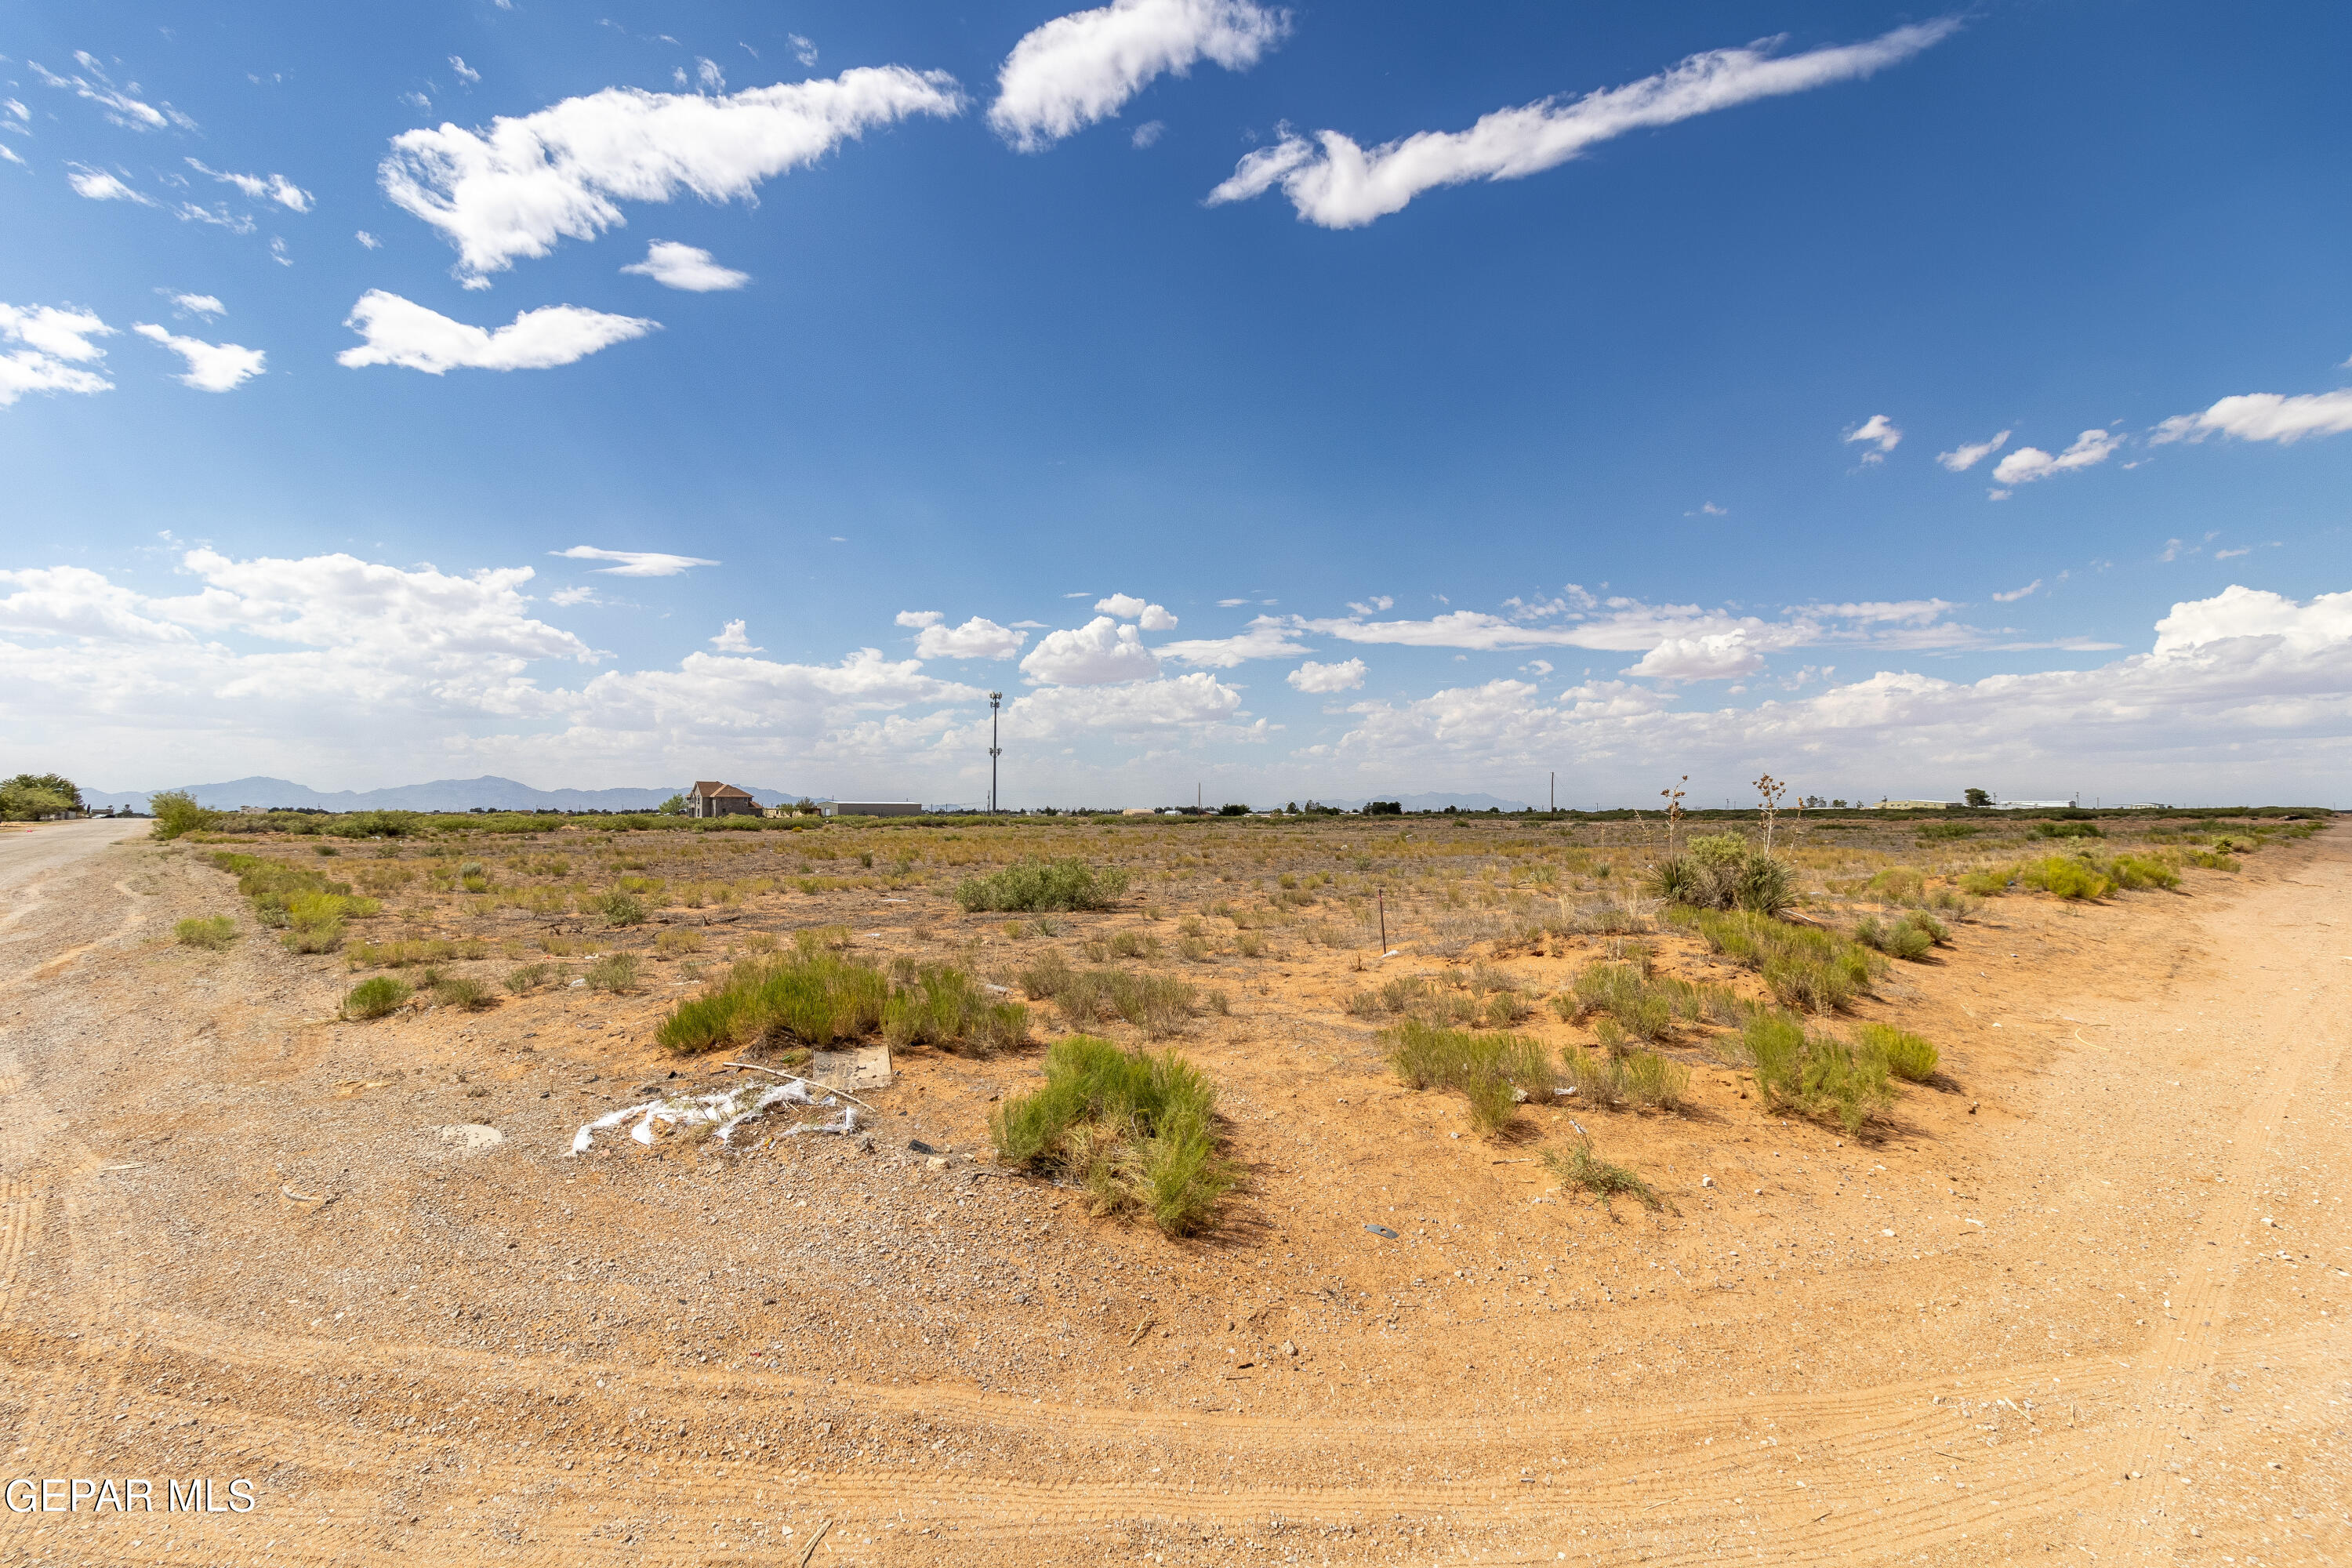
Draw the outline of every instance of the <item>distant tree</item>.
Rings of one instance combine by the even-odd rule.
[[[656,808],[657,815],[671,816],[684,816],[688,810],[687,799],[682,793],[671,796]]]
[[[1401,801],[1368,801],[1364,808],[1364,814],[1368,816],[1390,816],[1402,815],[1402,811]]]
[[[1993,803],[1992,797],[1989,792],[1981,788],[1970,787],[1964,790],[1964,799],[1967,805],[1972,807],[1990,807]]]
[[[41,774],[21,773],[7,781],[4,787],[40,792],[63,798],[67,804],[65,809],[79,810],[84,804],[78,787],[69,780],[58,773]]]
[[[821,815],[822,808],[818,802],[810,797],[803,796],[795,801],[792,808],[795,812],[801,815]]]
[[[1240,816],[1249,815],[1250,809],[1245,804],[1229,803],[1221,807],[1219,815],[1226,816]]]
[[[1844,808],[1847,804],[1843,798],[1836,798],[1830,803],[1832,808]]]

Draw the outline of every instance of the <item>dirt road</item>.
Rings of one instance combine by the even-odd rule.
[[[2221,895],[2014,917],[1967,938],[1968,960],[1918,983],[1956,1019],[1950,1048],[1980,1103],[1864,1149],[1787,1123],[1683,1188],[1681,1216],[1619,1225],[1538,1198],[1398,1241],[1269,1213],[1256,1234],[1185,1249],[1089,1220],[1060,1194],[907,1152],[921,1105],[886,1106],[887,1137],[798,1140],[789,1158],[565,1157],[570,1129],[627,1098],[647,1058],[599,1043],[628,1022],[580,1010],[522,1036],[331,1022],[339,982],[251,931],[226,955],[170,945],[173,920],[227,908],[218,874],[89,823],[0,838],[0,1394],[11,1511],[0,1517],[0,1561],[91,1563],[446,1563],[2002,1562],[2020,1558],[2265,1564],[2348,1561],[2351,1261],[2341,1200],[2352,1050],[2352,834],[2335,828]],[[166,1481],[210,1480],[213,1512],[166,1512]],[[153,1511],[100,1507],[131,1479],[151,1482]],[[13,1511],[25,1498],[74,1499],[76,1477],[94,1484],[71,1511]]]

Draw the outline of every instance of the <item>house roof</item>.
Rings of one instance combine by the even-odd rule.
[[[702,781],[695,784],[690,794],[697,797],[751,798],[748,791],[716,781]]]

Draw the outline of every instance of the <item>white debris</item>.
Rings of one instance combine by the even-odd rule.
[[[760,1117],[777,1105],[833,1107],[843,1103],[830,1092],[795,1081],[781,1084],[745,1082],[727,1090],[701,1095],[657,1099],[613,1111],[578,1129],[569,1152],[577,1156],[592,1147],[594,1134],[638,1118],[629,1135],[636,1142],[651,1145],[656,1126],[712,1126],[718,1142],[726,1144],[740,1123]],[[846,1133],[856,1130],[856,1107],[843,1105],[841,1118],[792,1129],[791,1132],[815,1131]]]
[[[452,1124],[439,1127],[438,1133],[441,1142],[458,1143],[470,1152],[494,1147],[504,1142],[504,1133],[496,1128],[486,1124]]]

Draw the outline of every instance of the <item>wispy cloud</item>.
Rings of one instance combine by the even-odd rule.
[[[223,394],[264,373],[265,352],[232,343],[215,344],[187,336],[175,335],[157,323],[135,323],[131,331],[181,356],[187,369],[175,379],[193,389]]]
[[[0,302],[0,344],[16,345],[0,353],[0,409],[9,406],[29,392],[93,394],[111,389],[112,384],[96,367],[106,353],[94,340],[115,331],[92,311],[46,306],[20,308]]]
[[[2224,397],[2200,413],[2173,416],[2162,422],[2149,437],[2150,445],[2201,441],[2216,434],[2231,438],[2291,445],[2305,437],[2352,432],[2352,388],[2331,392],[2304,395],[2251,394]]]
[[[1995,592],[1989,596],[1996,603],[2011,603],[2024,599],[2040,590],[2042,585],[2042,579],[2037,578],[2022,587],[2003,592]]]
[[[296,213],[308,213],[313,205],[313,196],[282,174],[274,173],[265,175],[235,173],[212,169],[191,155],[184,160],[192,168],[219,183],[231,184],[253,200],[273,202]]]
[[[2012,432],[2004,428],[1982,442],[1962,444],[1950,450],[1937,454],[1936,460],[1950,472],[1965,472],[1987,457],[2001,448]]]
[[[989,110],[989,123],[1019,151],[1036,152],[1113,114],[1153,79],[1163,74],[1185,75],[1204,58],[1232,71],[1248,70],[1287,33],[1288,14],[1244,0],[1115,0],[1112,5],[1063,16],[1036,27],[1019,40],[1000,68],[997,99]]]
[[[169,125],[186,130],[195,129],[195,121],[166,102],[159,106],[145,102],[141,87],[135,82],[117,86],[94,57],[86,51],[76,51],[74,58],[84,74],[64,75],[50,72],[37,62],[26,62],[37,78],[48,87],[72,91],[79,97],[99,105],[108,120],[121,126],[136,131],[160,130]]]
[[[1661,74],[1567,101],[1555,97],[1487,114],[1467,132],[1424,132],[1367,150],[1343,133],[1326,130],[1310,139],[1295,133],[1247,155],[1207,199],[1212,205],[1253,198],[1279,184],[1303,220],[1331,228],[1360,227],[1397,211],[1432,189],[1471,182],[1517,179],[1556,167],[1598,144],[1636,130],[1659,127],[1756,100],[1863,78],[1904,61],[1948,37],[1959,25],[1956,17],[1896,28],[1868,42],[1780,58],[1768,43],[1695,54]]]
[[[2102,464],[2125,443],[2123,436],[2096,428],[2083,431],[2064,451],[2055,455],[2035,447],[2021,447],[2004,457],[1995,467],[1990,477],[2000,486],[2011,487]]]
[[[670,289],[698,292],[740,289],[751,281],[751,274],[719,265],[709,251],[678,242],[653,241],[644,260],[622,267],[621,272],[645,276]]]
[[[1905,433],[1884,414],[1874,414],[1866,421],[1846,432],[1841,438],[1846,444],[1862,444],[1873,448],[1864,454],[1860,461],[1866,465],[1878,464],[1901,443]]]
[[[719,565],[718,561],[663,552],[619,551],[584,545],[577,545],[549,553],[565,559],[607,561],[617,564],[594,569],[602,574],[637,578],[678,576],[693,567]]]
[[[79,163],[68,164],[68,183],[78,195],[93,201],[123,201],[155,207],[159,203],[134,189],[113,173]]]

